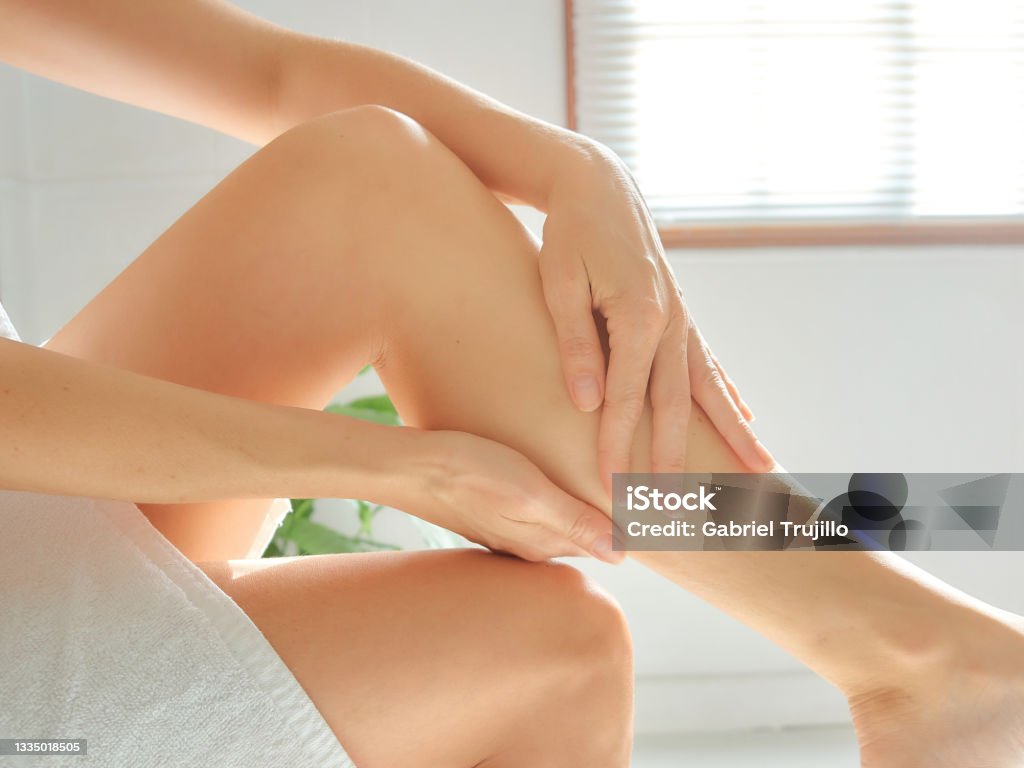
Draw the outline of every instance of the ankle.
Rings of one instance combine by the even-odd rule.
[[[974,605],[954,604],[881,633],[884,660],[871,672],[845,681],[839,685],[853,708],[897,710],[906,703],[918,708],[929,703],[938,705],[947,700],[952,693],[980,691],[992,685],[1024,688],[1024,618],[983,604]]]
[[[960,624],[950,626],[948,649],[958,649],[950,655],[932,655],[930,665],[923,658],[883,684],[847,692],[850,710],[860,746],[862,765],[866,768],[962,768],[966,765],[983,765],[1001,768],[1020,765],[1024,752],[1024,619],[992,609],[982,609],[970,617],[960,616]]]

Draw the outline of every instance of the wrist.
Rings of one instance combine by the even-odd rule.
[[[343,415],[300,408],[281,408],[286,423],[272,431],[275,447],[269,459],[268,474],[281,478],[278,486],[288,489],[274,493],[295,497],[348,498],[361,499],[401,509],[422,490],[429,474],[431,433],[412,427],[387,426]]]
[[[552,155],[553,159],[549,164],[551,171],[539,209],[546,212],[557,200],[574,199],[582,189],[591,192],[612,180],[619,180],[628,173],[622,161],[607,147],[589,138],[561,128],[556,140],[557,146]]]

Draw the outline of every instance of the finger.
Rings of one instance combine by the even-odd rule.
[[[709,350],[709,355],[724,383],[730,396],[744,417],[748,422],[752,422],[755,418],[753,413],[740,395],[737,388],[715,355]]]
[[[690,375],[687,363],[687,320],[682,315],[671,322],[659,345],[654,361],[651,379],[651,400],[653,411],[652,446],[652,471],[657,472],[685,472],[687,432],[691,409],[691,392]]]
[[[564,377],[571,397],[579,410],[592,411],[600,407],[603,397],[604,357],[593,314],[593,302],[588,275],[583,262],[577,258],[566,258],[542,253],[540,264],[543,293],[555,326]]]
[[[688,351],[688,361],[694,398],[706,412],[710,420],[743,462],[754,471],[769,471],[776,465],[771,455],[755,436],[750,426],[729,394],[723,380],[711,358],[710,352],[697,336],[693,334]]]
[[[624,559],[625,553],[614,549],[612,520],[599,510],[552,485],[552,487],[545,504],[548,511],[545,517],[548,528],[558,537],[581,551],[605,562],[616,564]]]
[[[611,494],[611,474],[628,471],[633,437],[644,408],[653,359],[664,330],[662,316],[649,309],[639,310],[634,307],[628,315],[607,317],[610,353],[604,408],[601,418],[598,442],[599,466],[606,493]]]

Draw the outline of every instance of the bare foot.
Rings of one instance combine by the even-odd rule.
[[[942,662],[920,670],[908,680],[894,681],[892,686],[853,694],[848,699],[861,750],[862,768],[1024,768],[1024,618],[1000,612],[994,617],[986,617],[964,637],[965,643]]]

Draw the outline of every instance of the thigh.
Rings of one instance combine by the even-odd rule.
[[[522,764],[547,765],[573,765],[573,755],[559,754],[563,743],[579,752],[579,732],[595,745],[618,728],[590,723],[585,702],[613,693],[615,710],[599,713],[628,725],[630,705],[625,679],[629,676],[624,625],[616,607],[571,567],[549,563],[536,564],[474,550],[329,556],[207,563],[199,565],[250,616],[298,679],[358,766],[442,767]],[[606,764],[621,764],[611,751]]]
[[[328,152],[320,152],[321,166],[311,167],[310,156],[317,153],[301,145],[317,139],[299,129],[257,153],[202,199],[138,257],[49,341],[48,349],[218,393],[268,402],[319,409],[374,355],[367,309],[372,303],[372,286],[352,272],[345,245],[346,206],[337,193],[331,199],[340,209],[327,216],[325,166],[337,173],[340,163],[328,164]],[[270,500],[249,499],[196,504],[139,504],[140,508],[160,531],[193,561],[251,557],[251,544],[266,520]],[[338,118],[354,130],[366,123],[365,112]]]

